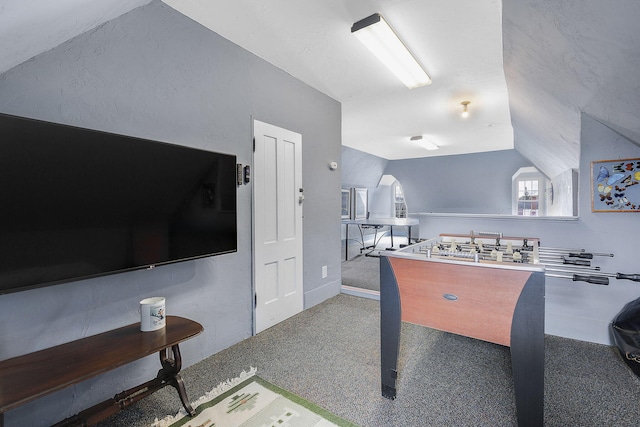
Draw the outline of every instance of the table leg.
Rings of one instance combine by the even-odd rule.
[[[390,225],[390,233],[391,241],[391,245],[392,249],[394,247],[393,238],[393,227],[394,226]]]
[[[159,372],[158,377],[162,376],[163,380],[175,388],[187,413],[192,416],[195,416],[195,411],[188,400],[184,383],[179,373],[181,369],[181,356],[179,347],[177,344],[171,347],[171,351],[173,354],[173,359],[168,356],[169,349],[160,350],[160,359],[163,369]]]
[[[381,389],[383,397],[391,399],[395,399],[396,395],[397,363],[399,351],[401,324],[401,316],[400,297],[397,282],[388,258],[383,255],[380,259],[380,320],[381,342]]]
[[[349,224],[345,224],[345,261],[348,261],[348,243],[349,239],[348,238],[348,234]]]
[[[538,272],[532,274],[523,289],[516,305],[512,322],[510,347],[518,424],[519,427],[540,426],[544,425],[544,273]]]

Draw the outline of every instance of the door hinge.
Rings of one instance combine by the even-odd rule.
[[[254,293],[254,308],[257,308],[257,293]]]
[[[255,152],[256,146],[255,136],[253,139],[253,152]]]

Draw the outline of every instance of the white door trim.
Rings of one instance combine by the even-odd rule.
[[[253,181],[253,263],[254,297],[254,333],[258,333],[302,311],[304,305],[302,263],[303,236],[302,231],[302,207],[304,196],[302,190],[302,136],[297,133],[253,119],[254,142]]]

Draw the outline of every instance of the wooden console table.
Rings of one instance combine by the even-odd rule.
[[[179,374],[181,363],[179,343],[200,334],[203,330],[203,326],[194,321],[176,316],[167,316],[165,328],[151,332],[141,332],[139,322],[127,326],[32,353],[0,361],[0,427],[4,425],[4,413],[28,402],[96,376],[159,351],[161,367],[155,379],[116,395],[112,398],[55,425],[92,425],[169,384],[176,388],[183,405],[189,414],[195,414],[188,400],[183,382]]]

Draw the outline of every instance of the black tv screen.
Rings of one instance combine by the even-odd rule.
[[[0,114],[0,266],[0,294],[236,251],[237,247],[236,193],[236,156],[13,116]]]

